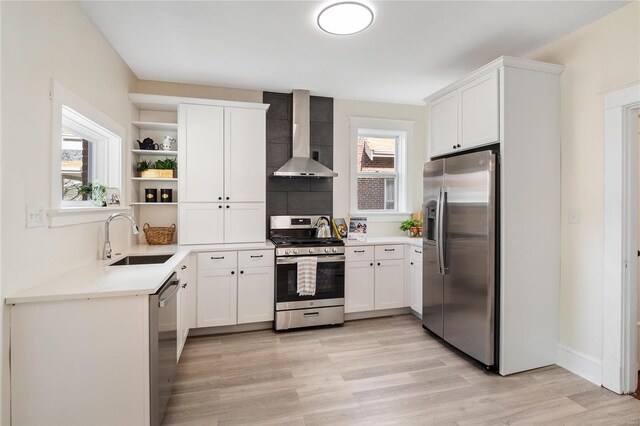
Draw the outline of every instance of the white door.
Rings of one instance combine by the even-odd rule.
[[[460,95],[460,101],[461,143],[463,150],[486,144],[494,143],[499,141],[499,99],[498,70],[492,70],[492,71],[467,84],[459,89]]]
[[[235,269],[213,269],[199,271],[198,276],[197,315],[197,327],[203,327],[230,325],[236,324],[237,304],[237,274]]]
[[[179,208],[179,238],[180,244],[211,244],[224,242],[224,205],[215,203],[180,203]]]
[[[459,111],[458,104],[458,92],[455,91],[434,101],[429,104],[429,123],[430,147],[429,151],[430,157],[435,157],[455,151],[456,147],[459,142],[458,133],[458,115]]]
[[[413,287],[413,295],[411,308],[417,313],[422,314],[422,266],[422,262],[411,261],[411,284]]]
[[[261,110],[238,108],[225,108],[225,201],[238,202],[266,202],[266,142],[265,138],[266,132],[266,112]]]
[[[238,301],[237,324],[267,321],[273,321],[275,308],[274,303],[274,267],[262,267],[260,268],[240,268],[238,279]]]
[[[178,158],[179,197],[181,202],[200,202],[223,201],[224,183],[224,115],[222,107],[184,104],[179,106],[179,136],[180,152]]]
[[[229,243],[252,242],[260,242],[265,240],[266,236],[265,225],[266,227],[266,218],[265,203],[229,203],[224,205],[224,242]]]
[[[374,309],[375,268],[373,260],[369,261],[354,261],[346,262],[345,267],[345,313],[366,311],[370,311]]]
[[[384,260],[376,261],[375,272],[375,310],[404,307],[404,260],[397,260]]]

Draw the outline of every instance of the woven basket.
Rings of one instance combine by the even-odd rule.
[[[173,243],[173,237],[176,227],[175,223],[168,227],[152,227],[147,223],[143,224],[143,228],[148,245],[168,245]]]

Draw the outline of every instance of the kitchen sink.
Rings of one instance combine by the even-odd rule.
[[[153,264],[161,264],[165,262],[173,256],[171,255],[142,255],[138,256],[127,256],[109,265],[110,266],[136,265]]]

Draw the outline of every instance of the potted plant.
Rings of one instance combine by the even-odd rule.
[[[400,228],[403,231],[407,232],[409,237],[418,237],[422,235],[422,222],[417,219],[407,219],[401,223]]]
[[[165,159],[152,162],[142,159],[136,165],[136,170],[140,175],[141,177],[148,178],[171,178],[175,177],[175,170],[177,170],[177,162],[175,158],[165,158]]]

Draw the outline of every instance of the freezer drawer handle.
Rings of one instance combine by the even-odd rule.
[[[304,313],[303,317],[317,317],[319,316],[319,312],[311,312],[307,313]]]

